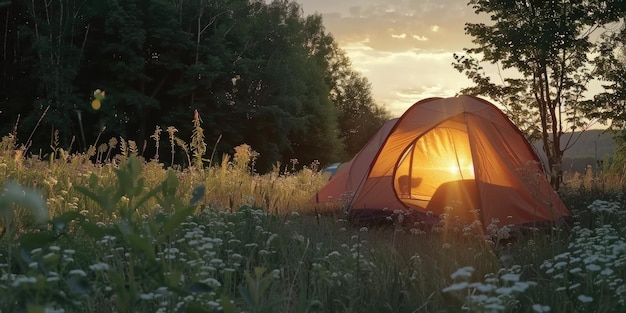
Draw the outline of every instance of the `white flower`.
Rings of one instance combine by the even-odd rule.
[[[486,312],[499,312],[504,311],[505,307],[502,304],[498,303],[491,303],[485,305],[484,308],[489,310],[491,310]]]
[[[534,304],[532,307],[533,311],[539,313],[545,313],[550,312],[550,309],[552,309],[548,306],[544,306],[540,304]]]
[[[334,251],[330,253],[329,253],[327,257],[331,257],[335,256],[340,257],[341,255],[338,251]]]
[[[507,287],[501,287],[495,290],[496,293],[502,295],[509,295],[513,292],[513,288]]]
[[[602,275],[609,276],[613,274],[615,272],[612,269],[608,268],[607,268],[601,271],[601,273]]]
[[[100,262],[89,266],[89,268],[93,271],[108,271],[109,269],[109,265],[105,263]]]
[[[459,282],[461,283],[456,283],[451,285],[447,287],[442,290],[444,292],[457,291],[462,290],[468,287],[469,284],[466,282]]]
[[[470,278],[475,269],[473,267],[469,266],[466,266],[459,269],[449,276],[454,280],[455,280],[460,277],[466,278]]]
[[[593,298],[582,294],[578,296],[578,300],[584,303],[589,303],[593,301]]]
[[[29,284],[33,284],[37,282],[37,279],[34,277],[18,277],[13,281],[12,285],[13,287],[17,287],[22,284],[25,283]]]
[[[267,240],[265,244],[266,247],[270,246],[270,245],[275,239],[279,237],[278,234],[272,234]]]
[[[74,275],[79,276],[86,277],[87,275],[83,270],[79,269],[74,269],[69,272],[70,275]]]
[[[503,275],[502,274],[501,278],[503,281],[510,282],[517,282],[519,281],[520,275],[518,274],[508,273]]]
[[[219,281],[214,278],[208,278],[202,281],[202,282],[208,285],[209,286],[214,288],[221,287],[222,285]]]

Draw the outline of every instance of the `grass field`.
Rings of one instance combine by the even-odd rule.
[[[132,142],[112,140],[83,154],[68,154],[56,146],[48,156],[24,156],[13,136],[5,136],[0,144],[0,185],[4,186],[0,199],[0,312],[449,312],[623,312],[626,308],[626,219],[624,207],[622,173],[571,177],[561,192],[574,217],[574,224],[518,235],[503,225],[492,225],[487,235],[480,235],[468,228],[422,230],[398,227],[368,229],[349,226],[337,208],[312,208],[306,201],[328,180],[313,164],[295,172],[290,165],[277,166],[273,172],[260,176],[253,171],[255,153],[249,145],[238,146],[234,155],[221,157],[221,163],[208,166],[196,147],[179,144],[191,166],[169,171],[159,161],[140,158]],[[176,141],[171,137],[172,159]]]

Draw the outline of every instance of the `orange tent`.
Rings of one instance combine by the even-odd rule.
[[[429,224],[442,217],[469,223],[478,221],[485,226],[498,219],[501,225],[516,225],[555,221],[571,214],[548,182],[540,159],[517,127],[495,105],[470,95],[448,98],[431,98],[420,101],[407,110],[397,121],[386,124],[356,157],[337,174],[314,198],[312,202],[329,202],[338,194],[353,193],[347,208],[349,218],[360,221],[385,217],[394,212],[416,213]]]
[[[347,204],[352,200],[355,192],[364,178],[365,171],[370,165],[377,154],[383,142],[387,137],[390,131],[398,119],[397,118],[386,122],[358,153],[354,158],[344,164],[342,164],[326,185],[308,202],[313,203],[340,203]]]

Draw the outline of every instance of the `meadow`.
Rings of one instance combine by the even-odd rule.
[[[82,153],[69,154],[53,142],[49,154],[27,153],[13,135],[4,136],[0,144],[0,300],[0,313],[19,312],[390,312],[623,312],[626,308],[626,220],[623,193],[623,173],[590,173],[570,177],[560,193],[574,215],[572,224],[521,233],[513,232],[504,221],[493,221],[482,235],[467,227],[425,229],[396,226],[371,228],[348,225],[339,207],[312,207],[307,200],[329,179],[313,164],[297,168],[297,159],[262,176],[254,171],[255,151],[244,143],[232,155],[203,159],[207,153],[199,124],[189,145],[176,137],[173,127],[168,129],[169,152],[159,157],[160,128],[155,131],[155,158],[143,158],[134,142],[115,137]],[[182,150],[186,165],[167,169],[161,161],[172,161]]]

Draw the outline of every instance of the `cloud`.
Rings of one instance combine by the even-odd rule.
[[[377,102],[389,109],[394,116],[399,116],[414,103],[424,98],[437,96],[442,97],[454,96],[463,88],[470,86],[471,82],[463,75],[455,70],[451,65],[453,61],[452,52],[442,50],[429,52],[417,50],[412,50],[401,52],[394,52],[375,50],[365,43],[354,43],[343,48],[352,61],[354,69],[365,75],[372,85],[372,92]]]
[[[406,0],[388,1],[382,0],[346,1],[320,1],[304,0],[302,5],[306,12],[307,8],[316,8],[316,12],[323,14],[324,24],[340,44],[355,42],[363,42],[366,38],[369,45],[374,49],[392,52],[404,51],[417,48],[426,50],[433,49],[457,49],[471,45],[471,40],[465,33],[464,24],[476,18],[471,9],[463,1],[455,0]],[[406,34],[406,41],[396,40],[399,34]]]
[[[365,76],[372,85],[372,94],[378,103],[388,108],[394,116],[399,116],[410,106],[421,99],[435,96],[446,97],[453,96],[461,89],[471,85],[470,81],[451,66],[453,59],[452,54],[472,45],[470,36],[465,35],[464,26],[466,22],[476,22],[477,18],[464,1],[454,0],[300,0],[305,14],[318,13],[322,14],[325,27],[333,36],[351,60],[354,68]]]

